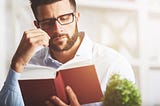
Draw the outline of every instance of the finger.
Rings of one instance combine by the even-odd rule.
[[[43,35],[38,35],[40,36],[36,36],[29,39],[29,41],[32,45],[32,43],[37,45],[40,46],[38,45],[47,46],[49,45],[49,41],[48,37]]]
[[[54,96],[50,99],[52,99],[56,105],[61,106],[69,106],[62,101],[62,99],[61,101],[58,97]]]
[[[34,36],[31,36],[30,40],[31,38],[33,41],[34,42],[36,43],[34,44],[38,44],[36,45],[40,46],[38,45],[43,46],[47,47],[49,44],[49,40],[50,38],[48,34],[44,31],[40,29],[38,29],[35,31],[34,29],[33,33],[34,31]],[[31,41],[31,42],[32,42],[32,41]]]
[[[32,37],[42,35],[48,38],[49,40],[50,38],[50,36],[44,31],[40,29],[40,30],[37,29],[36,31],[30,32],[34,34]]]
[[[24,35],[22,39],[22,43],[27,42],[25,41],[29,42],[27,44],[28,47],[28,44],[32,46],[48,46],[49,44],[49,40],[50,38],[48,34],[44,31],[40,29],[31,29],[33,30],[26,31],[25,30]]]
[[[24,32],[24,36],[25,38],[29,38],[41,35],[46,35],[44,36],[48,37],[48,39],[50,39],[49,35],[44,31],[40,29],[32,29]]]
[[[79,106],[79,103],[75,93],[73,91],[70,86],[67,86],[66,89],[67,94],[69,98],[70,102],[73,106]]]

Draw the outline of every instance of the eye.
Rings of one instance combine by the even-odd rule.
[[[70,19],[70,15],[65,15],[60,17],[59,16],[59,20],[63,21],[68,20]]]
[[[42,28],[45,29],[49,28],[52,24],[52,21],[50,20],[44,20],[46,21],[42,21],[39,23]]]

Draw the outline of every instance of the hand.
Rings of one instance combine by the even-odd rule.
[[[33,55],[35,51],[38,46],[48,46],[49,44],[49,40],[50,38],[46,32],[40,29],[31,29],[33,30],[25,31],[24,33],[20,43],[14,56],[13,57],[11,65],[11,68],[15,70],[17,72],[22,72],[24,68],[24,67],[29,61]]]
[[[67,86],[66,89],[66,90],[70,103],[69,105],[65,104],[62,100],[59,100],[61,99],[56,96],[54,96],[50,99],[56,104],[56,106],[80,106],[80,105],[77,98],[75,94],[71,88],[72,87]],[[46,102],[47,106],[54,106],[51,102],[48,101]]]

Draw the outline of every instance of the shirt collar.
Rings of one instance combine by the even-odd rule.
[[[44,63],[48,66],[55,67],[53,68],[57,68],[62,65],[62,63],[58,61],[51,57],[48,46],[46,49],[46,54],[44,58],[43,63]]]
[[[93,43],[90,38],[89,38],[87,34],[85,34],[80,46],[77,51],[76,55],[74,56],[78,57],[87,58],[91,59],[92,57],[92,53]]]

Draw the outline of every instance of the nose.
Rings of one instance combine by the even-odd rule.
[[[62,25],[57,21],[56,20],[53,27],[53,31],[57,33],[62,33],[63,31]]]

